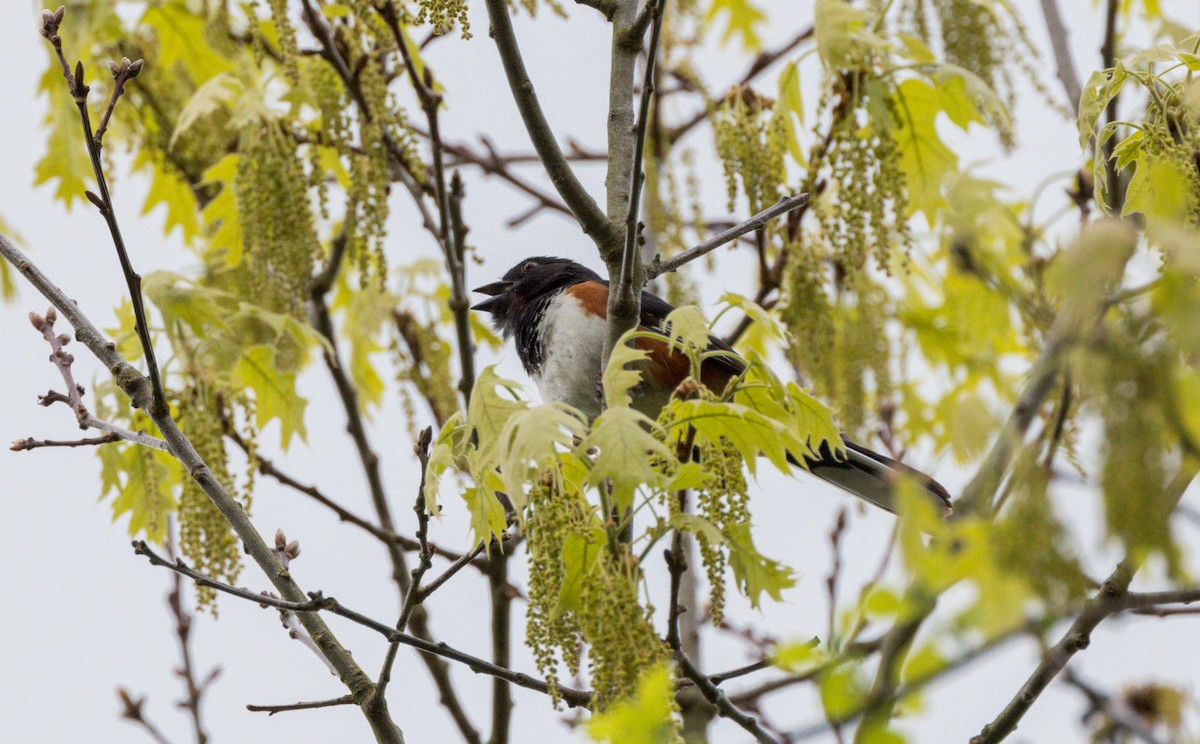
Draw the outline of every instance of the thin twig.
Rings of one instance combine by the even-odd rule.
[[[157,744],[171,744],[159,728],[146,718],[143,711],[145,697],[136,698],[124,688],[118,688],[118,697],[122,705],[121,717],[140,726]]]
[[[642,13],[646,20],[642,22],[641,15],[626,32],[629,39],[637,38],[636,48],[640,48],[640,40],[645,31],[644,22],[651,23],[651,37],[647,53],[644,78],[635,128],[625,220],[625,241],[620,263],[620,270],[608,300],[608,337],[605,344],[605,359],[625,332],[637,326],[640,312],[640,293],[645,280],[645,269],[639,253],[640,224],[638,220],[644,179],[643,164],[646,136],[651,110],[650,106],[654,93],[654,74],[666,0],[649,0]]]
[[[1056,64],[1056,72],[1074,112],[1077,116],[1082,93],[1082,89],[1079,77],[1074,65],[1070,50],[1068,32],[1060,13],[1056,0],[1040,0]]]
[[[344,259],[346,238],[342,235],[335,241],[329,264],[310,286],[310,300],[315,328],[328,341],[323,350],[324,361],[337,390],[347,421],[347,430],[355,445],[368,486],[379,527],[386,532],[396,534],[390,504],[385,491],[378,457],[369,440],[359,404],[357,391],[349,377],[338,353],[336,336],[327,301],[327,295]],[[444,705],[467,741],[474,744],[479,736],[468,719],[451,680],[447,665],[441,659],[425,655],[421,657],[434,681]],[[410,585],[410,577],[403,552],[396,543],[385,543],[393,576],[402,603]],[[432,644],[433,640],[426,613],[410,619],[413,634]],[[385,705],[384,698],[372,695],[365,704],[368,710]]]
[[[38,440],[30,438],[15,440],[9,448],[13,451],[23,451],[51,447],[67,447],[94,446],[121,441],[121,437],[114,433],[110,432],[98,437],[84,438],[73,440]]]
[[[600,246],[620,244],[620,231],[608,219],[579,181],[563,154],[538,101],[536,93],[525,67],[512,25],[506,0],[487,0],[486,4],[491,24],[492,36],[498,50],[515,101],[533,145],[555,187],[586,233]]]
[[[653,279],[664,273],[674,272],[684,265],[746,234],[762,228],[771,220],[807,205],[810,197],[806,192],[794,196],[782,198],[779,202],[756,214],[747,220],[719,233],[707,241],[665,260],[656,259],[647,266],[646,271],[647,280]]]
[[[544,681],[500,666],[457,650],[444,643],[433,643],[402,632],[342,605],[335,599],[318,592],[310,592],[308,601],[296,602],[283,600],[230,586],[198,573],[179,561],[172,563],[159,556],[142,541],[134,541],[135,552],[149,558],[153,564],[181,573],[201,585],[256,603],[295,613],[302,617],[323,611],[335,614],[376,632],[391,641],[411,646],[427,654],[463,663],[474,672],[501,678],[513,684],[549,695],[551,687]],[[562,700],[572,707],[587,706],[591,699],[591,693],[559,686],[557,690]]]
[[[685,655],[677,654],[676,658],[683,675],[695,684],[708,701],[716,707],[720,715],[736,723],[752,735],[762,744],[778,744],[777,740],[764,730],[753,716],[743,711],[733,704],[725,694],[707,677],[703,675]]]
[[[58,30],[63,16],[43,11],[42,34],[53,46],[61,66],[63,75],[79,112],[84,136],[100,195],[87,192],[88,198],[98,209],[105,220],[128,288],[134,315],[136,331],[145,357],[151,390],[152,415],[165,416],[168,409],[151,338],[141,290],[142,278],[133,268],[117,221],[105,175],[101,155],[103,130],[98,134],[93,133],[87,102],[89,87],[83,81],[84,69],[82,63],[78,63],[73,74],[65,58]],[[114,68],[114,94],[110,104],[110,112],[123,88],[124,82],[137,76],[142,68],[144,61],[140,60]],[[108,119],[107,113],[104,122],[105,127]]]
[[[153,394],[151,382],[127,362],[111,341],[104,337],[74,302],[44,274],[4,235],[0,233],[0,255],[18,270],[74,327],[76,339],[90,350],[112,375],[114,380],[136,406],[145,409],[168,443],[169,449],[222,514],[237,535],[243,547],[280,593],[289,600],[301,601],[305,595],[290,574],[282,568],[269,546],[252,524],[241,503],[224,488],[170,415],[169,409],[164,411],[152,405]],[[320,617],[310,613],[302,613],[298,619],[316,643],[324,659],[332,666],[352,694],[369,693],[372,683]],[[363,710],[378,742],[398,744],[404,738],[385,710],[370,712]]]
[[[201,712],[203,697],[208,687],[220,673],[220,667],[216,667],[208,673],[202,682],[197,679],[192,652],[192,641],[193,615],[188,612],[184,604],[181,573],[172,573],[172,587],[167,596],[167,603],[175,620],[176,634],[180,652],[181,665],[176,674],[184,681],[186,697],[177,704],[187,711],[192,724],[194,737],[196,744],[206,744],[209,736],[204,729]],[[169,527],[165,546],[169,555],[174,555],[174,544],[173,527]]]
[[[50,360],[59,371],[69,392],[65,395],[51,391],[39,398],[39,405],[47,406],[55,402],[64,402],[74,411],[80,429],[97,429],[117,438],[164,451],[169,451],[165,441],[142,432],[134,432],[119,425],[99,418],[90,413],[82,399],[84,389],[75,381],[72,366],[75,358],[63,348],[70,342],[69,336],[57,334],[54,328],[58,313],[51,306],[43,317],[33,312],[29,316],[31,323],[43,336],[51,347]],[[17,444],[22,444],[21,449],[32,449],[38,446],[55,446],[50,444],[37,445],[35,440],[27,439],[14,443],[12,450],[18,450]],[[75,440],[80,444],[103,444],[105,437],[92,440]],[[75,446],[67,442],[56,446]]]
[[[261,705],[249,704],[245,706],[247,710],[253,712],[266,712],[270,716],[282,712],[323,708],[354,704],[353,696],[347,695],[341,697],[317,701],[278,705]]]
[[[1049,684],[1077,652],[1087,648],[1090,642],[1090,634],[1100,623],[1113,614],[1162,604],[1200,601],[1200,591],[1192,589],[1130,594],[1128,588],[1139,566],[1126,558],[1115,569],[1060,640],[1044,654],[1042,660],[1017,693],[991,723],[987,724],[979,734],[971,740],[971,744],[994,744],[1001,741],[1016,728],[1019,722]],[[1199,465],[1187,459],[1167,488],[1167,495],[1173,504],[1177,503],[1196,476]]]

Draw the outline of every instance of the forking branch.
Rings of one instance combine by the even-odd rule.
[[[75,328],[75,337],[109,370],[118,386],[129,396],[134,405],[146,411],[164,436],[168,450],[182,465],[226,519],[251,557],[286,601],[303,602],[308,599],[288,571],[283,569],[266,542],[250,521],[242,506],[217,479],[172,417],[169,408],[152,405],[154,393],[151,382],[127,362],[112,342],[105,338],[78,306],[44,274],[4,235],[0,233],[0,257],[9,262]],[[336,669],[341,680],[353,694],[370,696],[373,684],[317,614],[306,612],[297,615],[299,621],[316,641],[325,660]],[[367,712],[367,719],[378,741],[399,744],[404,738],[384,707]]]

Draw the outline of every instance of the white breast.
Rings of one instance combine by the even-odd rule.
[[[544,401],[565,403],[577,408],[591,418],[599,415],[601,409],[596,400],[597,380],[600,370],[607,325],[604,319],[584,311],[576,298],[564,291],[551,300],[544,314],[543,336],[541,345],[543,356],[541,368],[532,377]]]

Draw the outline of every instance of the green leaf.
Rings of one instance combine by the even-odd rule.
[[[774,647],[770,655],[770,660],[773,665],[790,673],[798,673],[811,668],[825,660],[827,655],[820,647],[818,639],[814,638],[807,641],[782,643]]]
[[[631,390],[641,381],[642,373],[637,368],[649,358],[649,353],[632,345],[632,340],[637,331],[633,329],[625,333],[614,347],[602,376],[602,385],[606,402],[608,408],[630,407],[632,400]],[[630,364],[636,368],[630,370]]]
[[[165,452],[132,444],[120,447],[110,446],[98,448],[102,461],[102,482],[104,494],[114,490],[116,496],[112,503],[114,521],[127,513],[130,519],[128,527],[130,535],[144,534],[147,540],[161,543],[166,534],[168,514],[177,510],[175,489],[180,483],[181,469],[176,460]]]
[[[596,741],[606,741],[615,744],[668,744],[675,740],[674,688],[668,664],[662,663],[646,671],[638,681],[637,690],[631,699],[613,704],[606,710],[593,716],[587,724],[588,733]]]
[[[759,553],[753,543],[750,524],[746,522],[740,523],[723,532],[707,519],[693,514],[675,514],[670,521],[672,527],[700,536],[713,545],[726,545],[729,549],[729,563],[740,591],[747,597],[754,608],[759,608],[763,592],[776,601],[782,600],[782,591],[795,585],[794,572],[786,566]]]
[[[205,171],[202,177],[202,185],[221,184],[221,189],[201,211],[205,221],[211,232],[210,249],[216,252],[224,252],[226,266],[233,267],[241,263],[243,250],[241,229],[234,188],[234,181],[238,166],[239,155],[231,154],[226,156]]]
[[[721,37],[721,43],[726,45],[734,35],[739,36],[743,49],[756,50],[761,47],[761,38],[757,28],[767,20],[766,14],[760,9],[748,0],[713,0],[705,20],[708,25],[715,25],[716,18],[723,14],[728,16],[727,23]]]
[[[1102,115],[1111,100],[1118,95],[1129,75],[1125,67],[1119,63],[1111,70],[1093,72],[1084,86],[1081,98],[1077,125],[1080,147],[1086,151]]]
[[[570,451],[578,437],[583,437],[587,427],[582,415],[576,410],[560,404],[546,404],[517,411],[508,418],[498,440],[499,467],[504,489],[517,512],[521,512],[526,504],[526,485],[557,462],[564,451]]]
[[[734,401],[762,414],[778,424],[787,432],[784,441],[789,451],[799,459],[804,455],[817,455],[824,445],[837,456],[843,456],[845,447],[830,409],[806,391],[791,382],[785,384],[753,354],[745,383],[734,395]]]
[[[631,504],[634,491],[642,484],[657,485],[662,479],[662,474],[655,466],[655,459],[661,462],[673,457],[669,449],[658,439],[649,432],[656,426],[645,415],[630,407],[607,408],[593,423],[591,431],[575,451],[583,458],[592,449],[597,451],[587,483],[600,486],[606,480],[611,481],[614,499],[618,508],[626,508]]]
[[[776,340],[781,340],[785,338],[782,326],[778,320],[767,310],[753,300],[739,294],[731,292],[725,292],[718,301],[730,307],[739,309],[761,328],[767,337]]]
[[[232,371],[232,381],[235,386],[247,388],[255,393],[256,426],[262,428],[275,419],[279,419],[281,447],[287,449],[293,436],[298,434],[302,440],[306,439],[304,416],[307,401],[297,393],[295,382],[296,372],[282,373],[276,365],[276,346],[258,345],[245,350],[239,358]]]
[[[870,15],[864,10],[853,6],[844,0],[816,0],[814,11],[814,28],[819,56],[827,69],[858,69],[865,64],[870,47],[885,48],[886,40],[870,31]]]
[[[760,605],[761,595],[765,593],[777,602],[782,600],[782,591],[795,585],[794,571],[786,566],[774,560],[767,558],[757,551],[752,541],[749,523],[743,522],[732,527],[726,533],[727,544],[730,548],[729,563],[737,583],[744,595],[749,599],[751,606],[757,609]]]
[[[862,705],[866,698],[866,690],[858,676],[856,667],[838,667],[820,678],[820,695],[825,714],[830,719],[838,719],[854,712]]]
[[[667,337],[672,348],[688,353],[691,349],[700,350],[706,349],[710,343],[709,324],[700,310],[694,304],[674,309],[666,318],[661,331],[663,335]]]
[[[184,242],[190,244],[200,234],[199,209],[195,195],[187,181],[183,178],[170,166],[158,160],[152,161],[150,186],[142,210],[142,215],[148,215],[160,204],[165,206],[164,235],[169,236],[176,228],[180,229]]]
[[[495,478],[485,478],[487,486],[469,487],[463,490],[462,497],[466,504],[470,517],[471,529],[475,546],[481,543],[489,544],[492,539],[501,536],[507,526],[504,508],[495,494],[501,485]]]
[[[783,118],[786,144],[790,155],[797,164],[803,167],[808,164],[799,139],[799,125],[803,125],[805,118],[798,66],[796,62],[790,62],[783,68],[778,85],[778,99],[774,114]]]
[[[554,613],[555,618],[568,611],[576,611],[580,608],[584,581],[588,578],[600,563],[607,545],[607,536],[603,527],[596,526],[584,533],[570,532],[564,539],[562,551],[563,579]]]
[[[1179,222],[1186,218],[1190,201],[1194,198],[1187,186],[1187,174],[1173,160],[1140,154],[1135,160],[1136,169],[1128,185],[1122,217],[1141,212],[1149,219],[1171,224]]]
[[[50,100],[44,124],[47,131],[46,154],[36,163],[34,186],[57,181],[53,197],[61,201],[69,212],[76,200],[84,201],[84,191],[93,183],[92,166],[84,141],[78,112],[70,102],[60,74],[55,74],[51,79],[52,86],[47,86],[44,79],[42,85]]]
[[[173,148],[179,136],[185,132],[199,120],[209,114],[231,105],[245,90],[245,84],[235,76],[227,72],[221,72],[206,81],[196,89],[184,104],[177,117],[168,147]]]
[[[943,112],[958,126],[965,129],[970,121],[981,121],[960,77],[949,77],[938,86],[918,78],[908,78],[895,87],[893,99],[898,123],[893,132],[900,154],[900,165],[905,174],[911,212],[922,212],[930,225],[936,224],[938,212],[946,203],[941,189],[946,176],[957,171],[958,157],[941,140],[936,127],[937,116]]]
[[[477,378],[471,397],[466,422],[468,429],[476,433],[479,456],[484,462],[497,459],[496,449],[501,435],[510,417],[528,408],[528,404],[523,401],[501,396],[498,391],[502,389],[513,395],[521,388],[517,383],[500,377],[495,373],[495,365],[483,369]]]
[[[695,428],[698,436],[712,443],[719,443],[723,437],[739,451],[752,474],[756,472],[756,459],[761,453],[782,472],[790,472],[787,457],[788,450],[798,454],[806,450],[803,446],[782,423],[742,404],[694,399],[685,401],[674,400],[669,405],[674,407],[671,417],[671,431],[681,436],[689,424]]]
[[[233,68],[233,62],[210,45],[207,39],[207,19],[202,13],[193,13],[182,0],[173,0],[160,4],[152,5],[141,18],[141,25],[154,31],[158,41],[157,66],[168,74],[177,63],[189,75],[193,83],[200,85],[214,76]]]
[[[428,514],[433,515],[440,514],[437,498],[441,478],[445,471],[452,468],[465,469],[466,463],[462,452],[465,439],[466,429],[462,412],[456,412],[443,425],[430,451],[426,467],[424,484],[425,507]]]

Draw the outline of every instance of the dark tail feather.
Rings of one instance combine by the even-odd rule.
[[[820,478],[890,512],[896,512],[894,485],[897,478],[904,475],[912,478],[925,489],[935,501],[945,516],[953,511],[950,496],[945,488],[931,477],[904,464],[845,439],[846,458],[840,460],[835,458],[826,444],[821,447],[821,459],[805,458],[807,469]]]

